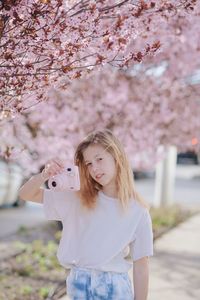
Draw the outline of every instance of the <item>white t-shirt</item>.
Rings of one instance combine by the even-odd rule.
[[[43,205],[45,214],[48,220],[60,220],[63,225],[62,235],[58,249],[57,256],[60,264],[66,268],[70,268],[75,265],[75,266],[95,269],[104,271],[123,272],[127,272],[132,266],[133,262],[143,257],[153,255],[153,238],[151,217],[147,209],[134,200],[130,202],[130,206],[126,214],[123,212],[119,200],[114,198],[109,197],[100,191],[98,195],[97,204],[96,208],[92,211],[82,210],[80,199],[76,196],[75,192],[56,192],[45,188],[44,193]],[[130,252],[131,260],[126,257]]]

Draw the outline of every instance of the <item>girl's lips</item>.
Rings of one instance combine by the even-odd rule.
[[[98,180],[102,178],[101,177],[105,174],[99,174],[97,175],[96,176],[97,181]]]

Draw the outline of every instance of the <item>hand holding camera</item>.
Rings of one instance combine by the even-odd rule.
[[[63,191],[68,190],[75,191],[80,190],[80,180],[78,167],[74,165],[71,163],[65,163],[62,161],[58,159],[53,159],[46,164],[44,170],[42,171],[42,175],[47,181],[48,179],[48,185],[49,189],[57,191]]]
[[[50,160],[45,164],[45,168],[43,169],[41,174],[43,179],[46,180],[47,180],[51,177],[63,172],[64,168],[64,162],[57,158]]]

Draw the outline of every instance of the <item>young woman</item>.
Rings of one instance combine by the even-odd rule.
[[[48,162],[42,172],[34,176],[20,188],[20,199],[43,203],[44,209],[47,219],[52,220],[60,220],[63,225],[62,235],[57,254],[60,264],[66,268],[70,268],[70,272],[67,278],[67,293],[70,299],[77,300],[83,299],[88,300],[92,299],[117,300],[146,300],[148,293],[148,281],[149,277],[148,260],[149,256],[153,255],[153,239],[151,218],[147,207],[135,190],[132,170],[122,145],[116,137],[108,130],[92,132],[78,145],[74,158],[75,164],[79,167],[81,187],[79,192],[58,192],[41,188],[42,184],[51,177],[63,171],[64,163],[57,158]],[[133,266],[133,287],[127,273]]]

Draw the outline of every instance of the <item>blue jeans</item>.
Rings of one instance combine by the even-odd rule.
[[[85,268],[73,267],[70,272],[66,280],[67,288],[67,294],[71,300],[129,300],[133,300],[134,296],[131,281],[129,277],[128,273],[106,272],[98,270],[91,269]]]

